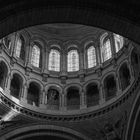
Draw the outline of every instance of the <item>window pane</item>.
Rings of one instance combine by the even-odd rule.
[[[16,44],[16,55],[19,59],[20,56],[22,43],[20,38],[18,38]]]
[[[114,34],[115,45],[116,51],[117,53],[123,46],[123,37],[117,34]]]
[[[40,57],[40,48],[36,45],[34,45],[32,49],[32,55],[31,60],[31,64],[36,67],[39,67]]]
[[[52,49],[49,55],[49,70],[56,71],[60,71],[60,52],[56,50]]]
[[[90,47],[89,47],[87,51],[88,63],[88,68],[92,68],[92,67],[96,66],[96,55],[95,48],[96,47],[92,46]]]
[[[79,56],[77,50],[70,50],[72,51],[68,52],[68,58],[67,56],[68,61],[67,59],[68,68],[69,73],[70,72],[74,71],[78,71],[79,69]]]
[[[103,43],[102,50],[101,49],[102,55],[103,62],[104,62],[112,57],[111,46],[109,38],[107,41]]]

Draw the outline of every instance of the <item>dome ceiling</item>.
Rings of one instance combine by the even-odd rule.
[[[75,40],[77,40],[79,41],[87,37],[91,36],[95,39],[99,37],[104,31],[105,33],[105,30],[99,28],[88,26],[77,24],[73,24],[59,23],[55,23],[53,24],[49,24],[39,25],[24,29],[27,31],[28,31],[31,36],[37,34],[37,35],[41,35],[42,37],[48,39],[46,40],[59,39],[62,41]]]

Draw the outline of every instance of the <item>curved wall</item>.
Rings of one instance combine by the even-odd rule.
[[[8,48],[5,44],[1,43],[1,61],[5,62],[7,66],[8,71],[5,82],[5,88],[1,90],[4,95],[20,106],[23,106],[30,110],[35,111],[42,113],[53,114],[57,115],[59,114],[64,115],[68,115],[86,113],[100,109],[109,105],[116,101],[127,92],[134,82],[135,78],[138,73],[138,71],[135,72],[132,66],[131,53],[134,47],[134,44],[127,40],[126,40],[123,48],[117,53],[113,53],[112,58],[107,61],[103,63],[99,63],[96,67],[89,69],[80,69],[80,71],[72,73],[63,73],[63,68],[60,74],[55,72],[49,73],[48,69],[43,71],[41,71],[31,66],[29,58],[25,58],[25,66],[21,60],[16,58],[14,53],[15,51],[15,45],[12,46],[12,51],[9,52]],[[67,106],[67,101],[68,99],[67,94],[69,87],[74,87],[78,88],[79,94],[79,107],[77,108],[75,104],[76,100],[73,105],[69,109]],[[99,91],[97,100],[99,100],[91,104],[91,106],[87,106],[87,87],[91,84],[96,84]],[[30,83],[36,83],[40,91],[37,101],[38,99],[37,105],[34,100],[31,104],[27,99]],[[20,76],[19,80],[22,84],[20,88],[20,93],[18,97],[11,96],[11,82],[15,74]],[[126,84],[125,91],[122,87],[121,80],[120,73],[120,68],[125,64],[129,71],[130,75],[130,82],[127,86]],[[47,99],[48,99],[47,95],[49,88],[53,88],[59,92],[59,102],[55,102],[54,105],[49,105]],[[116,83],[116,91],[110,91],[115,93],[108,98],[109,88],[107,91],[107,86],[105,80],[111,76],[112,76]],[[30,53],[30,47],[26,47],[26,52]],[[79,57],[82,62],[82,57],[84,54]],[[46,64],[42,67],[46,68]],[[63,64],[66,59],[63,59]],[[113,44],[110,45],[114,47]],[[97,55],[99,56],[99,51]],[[84,44],[81,46],[85,46]],[[27,43],[24,44],[27,45]],[[62,76],[61,74],[62,71]],[[94,96],[93,99],[94,101]]]

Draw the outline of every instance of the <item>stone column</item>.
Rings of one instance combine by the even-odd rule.
[[[86,100],[85,96],[86,98],[84,91],[82,89],[80,96],[80,109],[83,109],[87,107],[86,104]]]
[[[28,89],[28,84],[26,82],[24,85],[24,89],[21,97],[21,101],[25,103],[27,103],[27,99]]]
[[[5,89],[7,94],[10,94],[10,87],[11,81],[13,77],[12,77],[11,73],[9,73],[7,79],[6,85],[6,89]]]
[[[10,47],[11,53],[10,52],[11,56],[16,57],[15,54],[16,47],[17,37],[17,33],[15,32],[11,37],[11,49]]]
[[[130,72],[130,74],[131,80],[130,78],[131,83],[129,84],[132,84],[134,82],[135,78],[134,74],[133,69],[131,66],[131,63],[129,62],[128,61],[127,65]]]
[[[65,111],[66,109],[66,95],[65,94],[61,94],[60,103],[60,110]]]
[[[116,50],[115,45],[114,36],[112,32],[110,35],[111,50],[112,52],[112,57],[116,57]]]
[[[101,49],[100,44],[98,44],[96,48],[96,52],[97,64],[98,65],[100,66],[102,64],[101,55],[101,51],[100,47]]]
[[[83,71],[84,69],[84,50],[81,50],[79,54],[79,67],[80,71]]]
[[[42,108],[46,108],[45,101],[45,89],[43,89],[40,94],[40,99],[39,104],[40,102],[39,106]]]
[[[84,82],[85,80],[84,66],[84,50],[81,50],[80,54],[79,55],[79,78],[80,82]]]
[[[63,76],[64,74],[64,77],[67,73],[67,54],[66,50],[63,50],[62,54],[61,63],[61,75]]]
[[[61,60],[61,65],[60,74],[61,80],[61,84],[66,84],[67,70],[67,54],[65,48],[62,53],[62,57],[60,58]]]
[[[32,49],[30,43],[28,43],[26,47],[26,53],[25,64],[27,67],[31,67],[31,59]]]
[[[11,66],[14,66],[14,64],[17,60],[16,59],[15,50],[16,52],[16,47],[17,37],[17,33],[15,33],[10,36],[11,40],[10,53],[11,57],[10,62]]]
[[[116,80],[117,92],[117,96],[118,96],[122,93],[121,86],[119,79],[119,77],[117,73],[116,75]]]
[[[46,61],[46,48],[42,48],[41,53],[42,54],[40,54],[42,58],[41,65],[41,72],[44,73]]]
[[[103,84],[100,84],[100,89],[99,87],[100,91],[100,97],[99,104],[102,105],[105,101],[105,95],[104,88]]]
[[[44,68],[43,72],[46,74],[49,74],[48,66],[49,62],[49,51],[47,50],[45,50],[45,54],[44,59],[45,59],[44,62]]]

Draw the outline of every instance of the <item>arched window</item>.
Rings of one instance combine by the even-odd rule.
[[[16,45],[16,52],[15,50],[16,57],[21,58],[23,61],[25,58],[25,51],[24,40],[22,36],[18,37],[17,36]]]
[[[20,38],[17,38],[16,45],[16,50],[15,54],[16,52],[16,57],[18,57],[19,59],[21,51],[22,42]]]
[[[123,46],[123,41],[124,43],[123,38],[123,37],[119,35],[114,33],[113,35],[114,35],[115,44],[116,52],[117,53]]]
[[[51,50],[49,54],[49,70],[54,71],[60,71],[60,52],[58,50],[52,49]]]
[[[67,91],[67,108],[68,110],[79,109],[80,107],[80,98],[79,89],[76,87],[70,87]]]
[[[32,105],[35,106],[39,106],[40,90],[40,88],[38,84],[34,82],[30,83],[28,90],[27,98],[27,102]]]
[[[107,39],[105,42],[104,40],[101,46],[101,50],[102,62],[104,62],[111,58],[112,57],[111,46],[110,39]]]
[[[35,44],[32,48],[31,62],[32,65],[36,67],[39,67],[40,63],[40,48],[36,45]]]
[[[47,108],[50,109],[59,109],[59,93],[56,89],[52,88],[51,87],[48,91],[47,96]]]
[[[104,81],[104,91],[105,89],[104,93],[105,91],[105,96],[106,100],[108,100],[115,96],[117,91],[116,81],[114,75],[110,75],[106,77]]]
[[[11,95],[19,99],[21,95],[20,96],[22,88],[23,84],[22,86],[23,82],[23,81],[20,75],[16,74],[14,74],[12,80],[11,79],[10,91]]]
[[[77,50],[72,50],[68,52],[67,63],[68,72],[78,71],[79,69],[79,56]]]
[[[120,67],[119,71],[120,81],[122,90],[124,90],[130,85],[131,79],[130,72],[128,67],[126,63],[125,63]]]
[[[96,66],[96,51],[94,46],[90,46],[87,51],[88,64],[88,68],[92,68],[92,67]]]
[[[90,83],[86,88],[86,97],[87,107],[93,106],[98,104],[99,102],[99,92],[98,85],[95,83]]]

